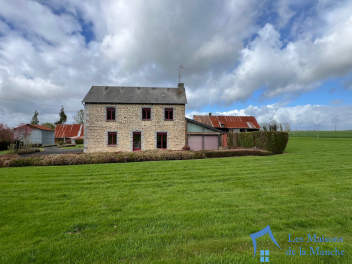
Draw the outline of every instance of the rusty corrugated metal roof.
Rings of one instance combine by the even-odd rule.
[[[210,116],[208,115],[195,115],[194,114],[193,119],[196,121],[200,123],[202,123],[212,127],[214,127],[210,119]]]
[[[193,116],[195,121],[203,123],[211,126],[217,128],[221,128],[222,123],[224,128],[239,128],[260,129],[260,126],[254,116],[211,116],[207,115],[199,116],[201,115],[195,116],[197,115]]]
[[[66,124],[68,125],[62,124],[64,125],[58,124],[60,125],[56,125],[55,130],[55,138],[72,137],[80,137],[84,135],[84,125],[82,124]]]
[[[52,131],[54,130],[45,126],[36,125],[30,124],[26,124],[29,126],[34,127],[32,128],[37,128],[41,130],[45,130]]]
[[[13,129],[15,130],[19,128],[24,126],[28,126],[34,128],[40,129],[41,130],[54,131],[54,130],[45,126],[36,125],[30,124],[25,124],[22,126],[20,126]]]

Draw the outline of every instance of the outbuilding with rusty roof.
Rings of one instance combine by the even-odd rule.
[[[55,145],[54,144],[54,130],[45,126],[36,125],[30,124],[26,124],[23,126],[28,126],[31,130],[31,134],[29,138],[29,143],[34,144],[45,146]],[[21,141],[21,135],[20,137],[21,131],[21,127],[14,128],[15,135],[16,134],[17,134]]]
[[[55,142],[62,141],[71,140],[71,143],[73,143],[78,139],[83,139],[84,135],[84,125],[82,124],[57,124],[55,128]]]
[[[210,112],[209,115],[194,115],[193,118],[196,121],[207,125],[221,130],[225,132],[251,132],[260,130],[260,126],[254,116],[213,116]]]

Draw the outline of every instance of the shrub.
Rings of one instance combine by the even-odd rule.
[[[286,148],[289,136],[287,132],[265,131],[255,131],[257,132],[237,133],[228,133],[228,146],[231,148],[241,147],[248,148],[258,148],[262,149],[267,150],[275,154],[282,154]]]
[[[186,145],[182,148],[183,151],[187,151],[190,150],[190,147]]]
[[[227,157],[246,156],[253,155],[264,156],[273,155],[273,153],[268,151],[262,151],[259,149],[256,150],[252,149],[245,150],[247,149],[243,150],[234,150],[214,151],[203,151],[204,156],[207,158],[214,158]]]
[[[46,166],[69,165],[91,164],[110,163],[136,162],[145,161],[176,160],[202,159],[209,158],[226,157],[252,155],[270,155],[273,153],[256,150],[236,150],[220,151],[216,150],[202,151],[183,151],[161,150],[150,150],[146,151],[143,151],[123,153],[124,152],[110,153],[95,153],[81,154],[75,153],[55,155],[39,155],[32,157],[22,158],[18,155],[4,155],[0,156],[0,167],[11,167],[34,166]]]
[[[40,152],[40,149],[36,148],[31,148],[29,149],[20,149],[16,150],[17,154],[21,155],[26,154],[34,153],[36,152]]]
[[[6,155],[1,155],[0,158],[0,167],[9,167],[9,163],[13,160],[22,158],[19,155],[15,154],[4,154]]]
[[[76,139],[75,142],[77,144],[84,144],[84,139]]]

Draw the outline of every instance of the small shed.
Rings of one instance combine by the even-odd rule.
[[[31,128],[32,129],[31,134],[29,138],[29,142],[32,144],[36,144],[44,146],[54,145],[54,137],[55,131],[52,129],[45,126],[44,126],[29,124],[24,125],[27,126]],[[14,129],[16,135],[16,130],[20,129],[20,127]]]
[[[186,143],[190,148],[192,150],[208,150],[219,149],[221,146],[221,141],[222,143],[221,137],[224,132],[220,130],[207,125],[188,118],[186,118]]]

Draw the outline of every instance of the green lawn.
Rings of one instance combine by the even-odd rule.
[[[82,149],[84,145],[82,144],[77,144],[76,146],[72,147],[63,147],[63,149]]]
[[[0,151],[0,155],[4,155],[10,153],[10,150],[2,150],[4,151]]]
[[[219,263],[259,263],[259,249],[270,250],[270,263],[352,263],[352,140],[347,138],[291,138],[287,150],[288,154],[262,157],[244,157],[200,160],[170,161],[49,167],[0,168],[0,263]],[[285,252],[290,248],[297,251],[300,247],[309,253],[309,247],[331,250],[337,248],[345,251],[345,256],[287,256]],[[253,261],[253,245],[249,235],[262,229],[269,224],[281,250],[266,236],[257,239],[257,258]],[[307,234],[315,234],[319,237],[343,237],[343,242],[311,243],[288,243],[288,234],[293,238],[302,237],[307,241]]]
[[[293,131],[289,132],[289,136],[292,137],[313,137],[317,138],[319,135],[319,138],[352,138],[352,130],[347,130],[349,131]]]

